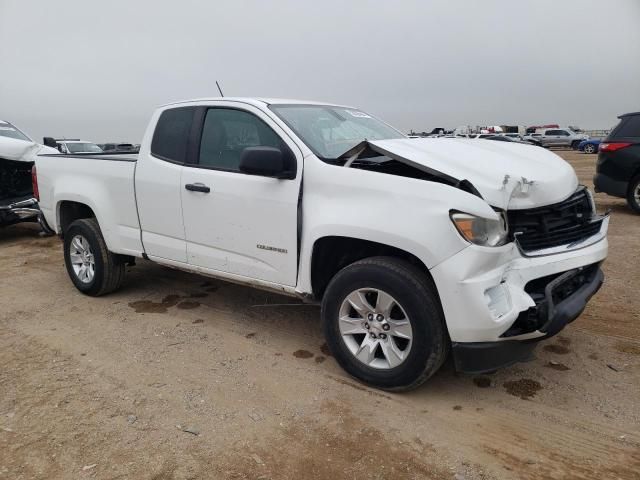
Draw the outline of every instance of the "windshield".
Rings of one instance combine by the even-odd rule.
[[[21,140],[28,141],[32,141],[28,137],[12,125],[8,123],[0,122],[0,137],[6,137]]]
[[[66,143],[66,147],[70,153],[100,153],[104,151],[95,144],[86,142],[75,142],[73,143]]]
[[[342,107],[319,105],[271,105],[270,109],[276,113],[305,143],[317,156],[325,160],[335,160],[353,147],[365,140],[379,140],[405,137],[403,134],[377,119],[361,111]]]

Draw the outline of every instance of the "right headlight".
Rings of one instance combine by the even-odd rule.
[[[451,219],[461,236],[470,242],[481,246],[494,247],[506,244],[508,230],[504,214],[499,213],[499,220],[494,220],[460,212],[452,212]]]

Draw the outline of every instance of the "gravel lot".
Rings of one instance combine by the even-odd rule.
[[[580,318],[560,335],[537,348],[537,360],[481,377],[456,375],[449,364],[425,386],[409,394],[389,394],[364,387],[345,375],[324,348],[317,307],[293,304],[294,300],[167,269],[141,260],[130,272],[122,291],[99,299],[82,296],[67,279],[59,239],[40,237],[35,228],[20,225],[0,231],[0,479],[46,478],[153,479],[219,478],[246,479],[424,478],[437,479],[640,479],[640,258],[639,254],[640,216],[633,216],[622,201],[598,194],[599,209],[612,209],[609,259],[605,265],[606,283]],[[571,152],[558,152],[573,164],[582,182],[591,186],[596,156]]]

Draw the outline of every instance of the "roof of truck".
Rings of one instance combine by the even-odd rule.
[[[255,97],[206,97],[204,98],[192,99],[168,103],[160,106],[163,107],[173,105],[190,103],[216,101],[232,101],[257,105],[259,104],[264,105],[302,104],[307,105],[324,105],[341,106],[349,108],[354,108],[327,102],[321,102],[308,100],[290,99]]]

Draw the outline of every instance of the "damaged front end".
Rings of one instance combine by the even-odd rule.
[[[418,140],[392,139],[361,143],[342,156],[346,167],[365,169],[442,183],[476,196],[490,206],[505,223],[504,241],[478,243],[471,238],[477,229],[464,224],[457,231],[470,243],[467,247],[429,270],[439,293],[448,328],[455,366],[458,371],[472,373],[488,372],[530,358],[537,343],[558,333],[582,313],[590,299],[601,288],[604,278],[601,266],[607,255],[608,215],[597,215],[593,198],[587,188],[580,186],[572,167],[553,153],[527,146],[495,145],[499,142],[468,142],[456,139]],[[462,220],[475,217],[462,213]],[[457,212],[456,205],[451,205],[451,212]]]
[[[23,222],[38,222],[45,232],[51,234],[52,230],[48,227],[40,210],[34,191],[32,173],[36,156],[43,152],[55,152],[56,150],[37,144],[6,122],[0,122],[0,127],[5,134],[12,133],[13,137],[0,135],[0,227],[8,226]]]
[[[8,160],[0,158],[0,226],[7,226],[22,222],[37,222],[40,216],[40,212],[37,201],[34,197],[33,192],[31,173],[33,162],[18,161]]]
[[[544,333],[546,337],[553,336],[574,320],[581,314],[590,298],[600,289],[604,280],[604,275],[600,267],[600,262],[568,271],[532,280],[525,285],[524,289],[531,297],[535,305],[521,312],[510,328],[501,335],[502,338],[514,337],[538,331]]]
[[[352,167],[382,173],[443,183],[462,190],[483,199],[480,193],[468,179],[458,179],[423,163],[416,162],[409,158],[382,146],[377,143],[365,140],[350,149],[338,158],[344,161],[344,167],[348,168]]]

